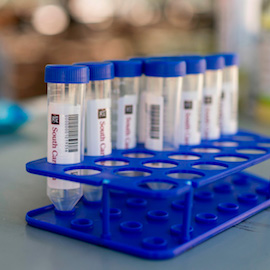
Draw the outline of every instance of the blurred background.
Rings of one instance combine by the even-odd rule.
[[[49,63],[58,64],[67,64],[80,61],[99,61],[110,59],[125,58],[140,55],[163,55],[193,53],[205,54],[221,51],[237,51],[240,55],[240,106],[241,112],[252,115],[264,122],[270,122],[270,4],[270,0],[145,0],[0,0],[0,97],[16,100],[26,99],[32,97],[46,94],[46,86],[44,82],[44,66]]]

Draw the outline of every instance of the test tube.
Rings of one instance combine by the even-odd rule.
[[[145,61],[144,70],[146,77],[146,90],[147,88],[146,101],[147,112],[146,117],[146,130],[145,147],[150,150],[160,151],[178,148],[178,126],[180,114],[181,93],[182,87],[182,78],[186,73],[186,63],[182,60],[156,60],[153,59]]]
[[[48,128],[47,161],[54,164],[73,164],[80,163],[84,157],[83,153],[84,143],[82,139],[84,131],[84,98],[86,85],[89,81],[89,72],[87,67],[82,66],[60,65],[47,65],[45,71],[45,81],[47,85],[48,117]],[[76,182],[61,180],[53,178],[47,178],[47,194],[57,210],[64,211],[71,211],[82,196],[82,191],[81,184]],[[78,170],[74,170],[72,174],[78,174]]]
[[[204,77],[203,99],[202,106],[202,110],[201,129],[202,139],[207,140],[214,140],[220,138],[220,118],[221,102],[222,80],[222,70],[224,66],[224,58],[221,56],[215,55],[205,56],[207,67]]]
[[[138,98],[139,102],[138,103],[137,122],[137,143],[142,144],[145,142],[145,129],[146,123],[145,125],[146,115],[146,106],[145,102],[146,88],[146,79],[144,73],[144,62],[149,58],[147,57],[133,57],[135,58],[130,58],[130,61],[142,61],[142,74],[140,78],[139,85],[139,93]]]
[[[90,80],[86,90],[86,135],[86,156],[103,156],[111,154],[112,150],[111,135],[111,90],[112,80],[114,77],[114,68],[112,63],[108,62],[82,62],[77,65],[84,65],[89,68],[90,76]],[[84,200],[92,202],[95,201],[100,201],[102,197],[102,186],[84,185],[83,187]]]
[[[234,53],[225,53],[220,55],[224,57],[225,62],[225,66],[223,70],[223,77],[221,105],[221,133],[224,135],[232,135],[236,133],[238,129],[238,90],[239,92],[238,79],[239,74],[238,68],[239,62],[238,55]]]
[[[112,98],[112,142],[113,148],[120,149],[130,149],[135,147],[137,143],[136,136],[137,107],[138,100],[139,86],[140,77],[142,73],[142,61],[117,60],[119,61],[111,61],[114,65],[115,77],[113,81]]]
[[[205,60],[201,57],[197,56],[178,57],[186,62],[186,75],[183,79],[182,93],[181,97],[180,112],[180,119],[178,131],[179,131],[179,145],[198,145],[201,141],[201,132],[200,128],[201,116],[201,103],[202,99],[203,79],[204,73],[206,69],[206,64]]]

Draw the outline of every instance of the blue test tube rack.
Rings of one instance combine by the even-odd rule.
[[[26,221],[32,226],[137,256],[154,260],[171,258],[187,250],[264,209],[270,206],[270,186],[268,181],[259,177],[242,171],[247,168],[270,158],[270,138],[254,133],[240,130],[236,135],[223,137],[215,141],[205,141],[196,146],[181,146],[179,151],[168,151],[158,152],[146,150],[140,145],[134,149],[126,150],[114,150],[111,155],[102,157],[93,157],[85,156],[83,163],[71,165],[59,165],[47,163],[46,158],[30,162],[26,165],[26,170],[30,173],[103,187],[102,202],[88,202],[82,198],[72,212],[59,212],[51,205],[30,211],[26,214]],[[81,170],[81,175],[68,174],[74,170]],[[87,176],[88,169],[97,173]]]

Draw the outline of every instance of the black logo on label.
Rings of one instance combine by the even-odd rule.
[[[51,114],[51,124],[58,125],[60,124],[60,115],[56,114]]]
[[[192,109],[192,101],[185,101],[184,104],[184,109]]]
[[[224,99],[225,98],[225,94],[223,90],[221,96],[221,99]]]
[[[106,110],[107,109],[99,109],[98,112],[98,119],[102,119],[106,118],[106,113],[107,115]]]
[[[207,104],[211,104],[212,102],[212,97],[211,96],[208,96],[204,97],[204,103]]]
[[[133,112],[133,105],[126,105],[125,108],[125,114],[132,114]]]

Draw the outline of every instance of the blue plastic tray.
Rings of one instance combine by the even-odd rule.
[[[235,135],[223,137],[219,140],[203,142],[201,145],[180,147],[179,151],[152,152],[147,150],[140,146],[131,150],[115,150],[111,155],[104,157],[86,157],[82,163],[71,165],[64,165],[48,164],[46,158],[30,162],[26,166],[27,171],[31,173],[98,186],[103,184],[103,196],[102,203],[87,204],[82,200],[76,205],[76,211],[65,215],[61,212],[55,211],[52,205],[31,211],[27,214],[26,219],[30,225],[64,235],[138,256],[153,259],[163,259],[173,257],[254,214],[270,205],[268,181],[245,173],[235,174],[270,157],[270,138],[249,132],[241,131]]]
[[[27,222],[33,226],[67,236],[141,257],[152,259],[164,259],[173,257],[189,249],[260,211],[270,205],[269,194],[269,182],[250,174],[242,173],[227,177],[214,183],[195,190],[189,235],[189,239],[183,234],[183,224],[187,225],[185,218],[189,218],[189,214],[185,216],[185,210],[189,208],[184,208],[184,195],[163,199],[149,198],[114,192],[110,193],[110,227],[104,236],[104,225],[102,204],[95,204],[87,205],[81,200],[76,207],[75,212],[65,215],[55,211],[53,205],[51,205],[28,212],[26,216]]]

